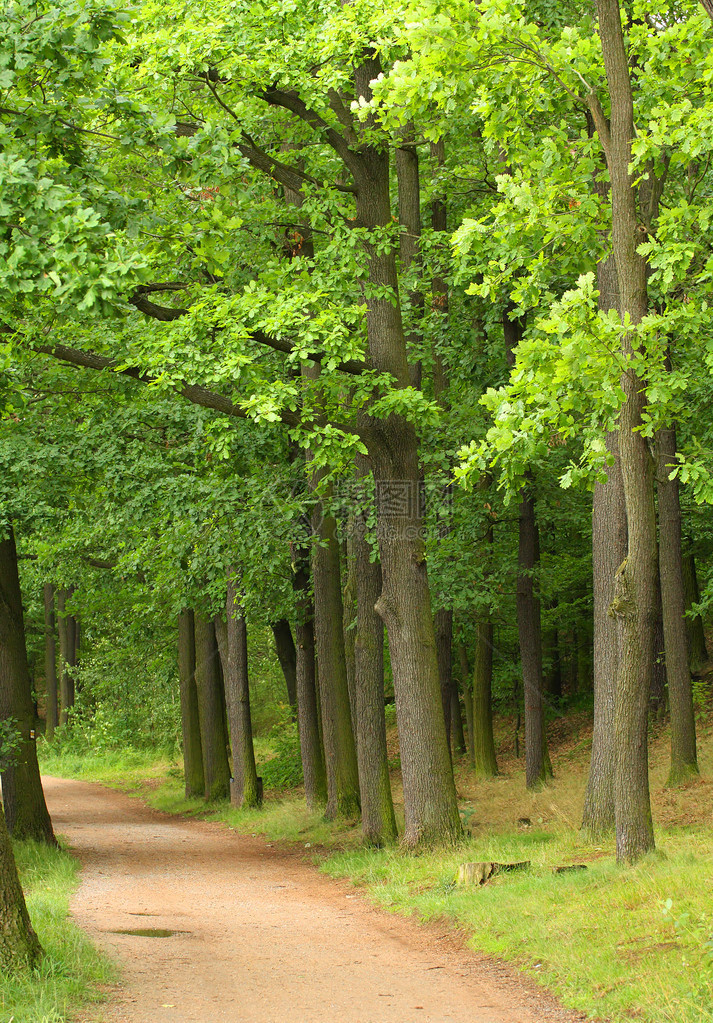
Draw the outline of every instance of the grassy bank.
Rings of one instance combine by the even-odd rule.
[[[41,965],[37,970],[12,978],[0,975],[0,1020],[5,1023],[62,1023],[81,1003],[102,998],[102,988],[113,979],[113,968],[68,917],[69,898],[78,884],[77,862],[66,852],[31,842],[15,844],[15,852],[30,915],[45,953]]]
[[[383,908],[425,920],[444,919],[467,935],[471,947],[516,964],[558,995],[565,1004],[601,1019],[655,1023],[705,1023],[713,1020],[713,819],[711,789],[713,774],[713,732],[710,718],[699,722],[701,778],[676,791],[664,788],[668,761],[668,734],[663,730],[651,739],[651,783],[658,850],[631,870],[616,867],[612,840],[594,846],[582,840],[578,827],[588,763],[590,728],[585,715],[560,722],[550,735],[555,780],[537,794],[525,791],[522,760],[516,757],[504,723],[499,738],[500,777],[476,783],[465,760],[457,764],[457,786],[468,839],[457,848],[412,857],[397,850],[366,850],[361,847],[358,827],[345,821],[335,826],[305,811],[299,790],[268,795],[264,810],[247,812],[184,798],[180,770],[160,762],[133,768],[129,777],[116,762],[84,759],[82,776],[130,788],[160,810],[218,819],[244,833],[263,834],[270,840],[298,844],[326,873],[350,881]],[[531,860],[529,871],[498,876],[482,887],[465,889],[454,884],[460,862]],[[555,875],[554,867],[581,863],[587,869]],[[397,804],[401,793],[396,771],[392,779]]]

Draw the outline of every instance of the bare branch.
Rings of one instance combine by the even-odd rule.
[[[114,360],[97,354],[60,345],[36,346],[35,350],[69,364],[99,371],[108,369],[146,384],[155,383],[156,377],[136,367],[117,368],[119,364]],[[183,384],[179,383],[174,388],[176,392],[194,404],[217,411],[225,415],[246,420],[251,418],[243,409],[224,396],[197,385]],[[299,426],[301,420],[299,415],[288,410],[283,410],[280,415],[281,422],[291,427]]]

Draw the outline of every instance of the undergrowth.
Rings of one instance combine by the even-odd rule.
[[[65,851],[29,841],[14,844],[15,853],[29,912],[44,952],[39,968],[12,977],[0,975],[0,1019],[5,1023],[61,1023],[82,1003],[103,998],[102,987],[114,980],[114,969],[68,916],[69,899],[78,882],[76,861]]]

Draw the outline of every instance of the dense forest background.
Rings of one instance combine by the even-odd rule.
[[[52,5],[18,0],[0,8],[0,328],[2,332],[0,718],[7,720],[2,794],[11,832],[52,840],[37,769],[36,732],[60,751],[152,748],[183,755],[186,792],[257,807],[266,789],[303,781],[306,801],[333,819],[361,816],[365,843],[418,849],[462,837],[452,758],[467,754],[479,779],[497,774],[493,712],[511,718],[533,791],[551,776],[546,727],[568,710],[593,709],[594,733],[582,828],[593,838],[614,831],[618,861],[629,865],[654,848],[646,751],[651,720],[671,716],[670,786],[684,784],[698,773],[695,712],[709,699],[704,622],[713,599],[711,404],[711,16],[695,3],[450,3],[303,2],[116,5],[62,0]],[[386,718],[397,727],[403,799],[395,814],[390,784]],[[270,758],[257,772],[254,735],[270,737]]]

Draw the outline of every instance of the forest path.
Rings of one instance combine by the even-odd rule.
[[[321,875],[295,851],[231,832],[221,825],[165,815],[128,796],[95,784],[45,777],[45,792],[56,832],[65,837],[82,864],[82,883],[72,902],[73,917],[120,966],[123,980],[107,1004],[83,1010],[82,1023],[99,1020],[109,1023],[220,1023],[501,1023],[566,1023],[583,1017],[565,1011],[524,977],[462,948],[445,926],[424,928],[374,908],[348,886]],[[147,928],[176,932],[167,937],[139,936],[115,932]]]

